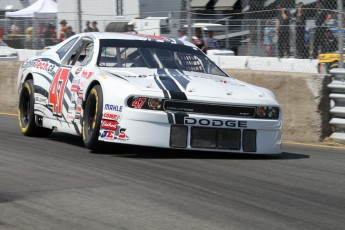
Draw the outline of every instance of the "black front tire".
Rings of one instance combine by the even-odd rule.
[[[35,122],[34,105],[34,85],[32,79],[25,81],[21,90],[20,94],[18,112],[18,116],[20,129],[22,133],[26,136],[38,136],[42,137],[51,135],[52,129],[45,128],[37,126]]]
[[[91,90],[87,98],[84,111],[83,120],[82,131],[82,135],[85,147],[92,150],[98,150],[101,148],[101,144],[98,140],[101,122],[102,117],[103,103],[103,94],[102,89],[100,85],[95,85]]]

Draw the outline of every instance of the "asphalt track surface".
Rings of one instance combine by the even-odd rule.
[[[24,137],[19,131],[16,116],[0,115],[0,229],[132,229],[193,229],[197,230],[206,229],[314,229],[345,229],[345,148],[315,147],[300,145],[284,145],[284,154],[275,157],[232,154],[224,154],[199,152],[169,151],[160,149],[112,145],[110,150],[100,153],[94,153],[84,148],[80,138],[55,132],[48,138],[36,138]]]

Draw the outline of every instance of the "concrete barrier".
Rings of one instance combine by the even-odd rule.
[[[318,73],[317,66],[319,60],[304,59],[286,58],[264,57],[240,56],[234,56],[208,55],[209,58],[222,68],[241,69],[251,70],[270,71],[286,72],[305,73]]]

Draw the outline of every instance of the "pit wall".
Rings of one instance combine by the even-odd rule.
[[[283,135],[284,141],[290,141],[314,143],[322,141],[330,134],[328,111],[329,111],[329,98],[323,95],[329,95],[325,90],[329,77],[317,74],[293,73],[258,71],[231,69],[226,69],[227,73],[240,80],[267,88],[274,92],[280,105],[281,103],[283,114]],[[18,101],[17,86],[17,73],[21,62],[0,62],[0,112],[11,113],[16,113]]]

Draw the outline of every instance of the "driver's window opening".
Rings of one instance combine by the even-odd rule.
[[[175,69],[180,71],[197,72],[218,75],[227,77],[227,75],[201,52],[190,47],[175,48],[176,46],[165,48],[168,46],[159,47],[159,45],[138,45],[136,48],[136,44],[126,46],[127,44],[123,46],[116,43],[107,42],[106,45],[100,47],[100,54],[98,58],[98,66],[102,67],[117,68],[158,68]]]

